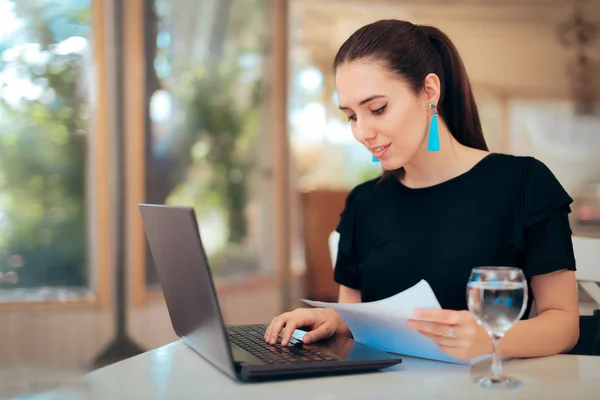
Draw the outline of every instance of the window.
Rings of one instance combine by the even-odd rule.
[[[380,164],[373,161],[370,153],[354,137],[346,117],[338,108],[337,94],[331,84],[326,84],[326,80],[332,80],[332,70],[321,71],[299,49],[291,48],[292,68],[290,92],[290,143],[297,162],[299,185],[302,192],[323,189],[349,189],[365,180],[377,177],[382,171]]]
[[[268,86],[269,0],[204,1],[191,3],[183,0],[146,0],[144,25],[145,81],[143,139],[144,154],[135,153],[132,157],[138,160],[142,173],[133,179],[142,181],[141,199],[148,203],[192,206],[195,210],[204,244],[214,276],[218,281],[228,281],[256,275],[264,276],[273,274],[272,249],[268,248],[272,240],[272,188],[268,106]],[[158,284],[153,261],[141,230],[137,230],[135,240],[145,244],[133,263],[146,266],[134,279],[143,281],[143,289],[136,282],[137,290],[153,290]]]
[[[93,144],[91,97],[94,92],[95,74],[91,41],[92,31],[91,0],[67,0],[59,2],[47,0],[17,1],[0,0],[0,301],[58,300],[81,299],[96,283],[90,268],[90,223],[90,191],[103,198],[92,184],[89,149]],[[95,109],[96,114],[102,114],[102,110]]]

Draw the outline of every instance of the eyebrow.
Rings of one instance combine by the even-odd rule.
[[[373,100],[385,97],[386,96],[380,95],[374,95],[360,101],[359,104],[361,106]],[[339,106],[340,110],[348,110],[349,108],[350,107],[343,106]]]

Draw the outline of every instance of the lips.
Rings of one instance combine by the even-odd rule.
[[[378,159],[384,156],[391,144],[392,143],[384,145],[378,146],[374,146],[369,148],[374,157],[378,158]]]

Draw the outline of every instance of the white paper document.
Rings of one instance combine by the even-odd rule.
[[[314,307],[333,308],[348,326],[356,342],[389,352],[459,364],[471,365],[487,357],[483,356],[468,360],[460,360],[450,356],[441,350],[436,343],[420,334],[417,330],[408,328],[406,324],[409,319],[414,319],[414,310],[418,308],[442,309],[430,286],[425,280],[421,281],[412,287],[391,297],[381,300],[372,302],[351,304],[343,304],[304,300],[304,302]]]

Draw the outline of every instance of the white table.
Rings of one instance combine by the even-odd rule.
[[[178,341],[91,373],[81,378],[76,388],[40,395],[38,399],[72,399],[233,399],[333,400],[368,399],[437,399],[441,398],[468,399],[474,398],[497,399],[600,399],[600,357],[590,357],[561,355],[535,359],[505,361],[505,372],[522,380],[524,384],[522,388],[510,390],[493,390],[476,388],[473,384],[474,378],[489,371],[490,361],[486,360],[472,367],[462,366],[406,357],[403,363],[375,373],[291,380],[261,383],[238,383],[215,368],[183,343]]]

